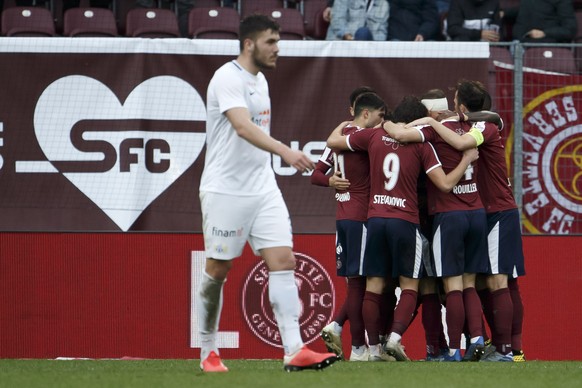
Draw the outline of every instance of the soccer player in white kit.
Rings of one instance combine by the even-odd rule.
[[[200,324],[199,334],[201,341],[201,369],[206,372],[228,372],[222,361],[216,343],[216,338],[222,305],[222,289],[234,258],[240,256],[247,240],[255,253],[260,255],[269,269],[269,299],[278,324],[284,349],[284,368],[288,371],[326,368],[338,359],[334,353],[315,353],[305,346],[300,335],[299,320],[301,309],[295,277],[295,258],[292,251],[292,233],[288,210],[277,185],[271,163],[271,153],[277,154],[287,163],[302,172],[314,169],[314,164],[303,152],[293,150],[270,136],[271,108],[267,81],[261,70],[275,68],[278,55],[279,25],[265,15],[251,15],[241,22],[239,31],[240,53],[238,57],[219,68],[210,81],[207,92],[207,146],[205,164],[200,186],[200,193],[206,261],[205,268],[196,297],[197,312]]]

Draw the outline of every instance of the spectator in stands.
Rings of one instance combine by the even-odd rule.
[[[326,22],[330,23],[331,21],[331,10],[333,6],[334,2],[334,0],[328,0],[327,3],[327,7],[324,9],[323,14],[323,18]]]
[[[332,19],[327,33],[326,40],[366,40],[385,41],[387,36],[389,9],[389,4],[387,0],[335,0],[332,9]]]
[[[446,15],[449,10],[450,6],[451,0],[436,0],[436,4],[439,15]]]
[[[498,42],[501,37],[499,32],[501,23],[500,8],[499,0],[452,0],[447,19],[447,33],[451,40],[456,41],[477,41]]]
[[[390,0],[390,14],[388,24],[388,40],[397,41],[426,41],[439,39],[440,20],[435,0]]]
[[[521,0],[516,21],[513,27],[513,38],[520,41],[530,43],[567,43],[572,41],[576,35],[577,29],[577,23],[574,11],[572,0]]]

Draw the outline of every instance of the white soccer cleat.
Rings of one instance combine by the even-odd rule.
[[[343,352],[341,336],[341,327],[334,321],[325,326],[321,332],[321,336],[326,346],[327,350],[334,353],[341,359],[343,359]]]
[[[376,344],[378,345],[371,345],[369,348],[369,356],[368,360],[374,362],[389,362],[396,361],[396,359],[384,351],[384,350],[380,344]]]
[[[368,348],[364,346],[364,349],[359,355],[352,347],[352,351],[350,355],[349,361],[361,362],[365,361],[365,362],[369,361],[369,357],[370,355],[369,350]]]
[[[400,341],[393,341],[389,340],[386,344],[386,352],[393,357],[398,361],[410,361],[409,357],[405,354],[404,348],[401,344]]]

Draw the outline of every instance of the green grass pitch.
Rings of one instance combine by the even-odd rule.
[[[203,388],[224,387],[316,388],[338,387],[363,388],[384,387],[421,388],[454,387],[525,387],[529,388],[544,387],[582,387],[582,362],[566,361],[559,362],[529,361],[522,363],[432,363],[425,362],[377,363],[338,362],[324,371],[306,371],[290,373],[282,371],[282,360],[224,360],[231,372],[220,374],[205,374],[199,371],[199,360],[75,360],[67,361],[45,360],[5,360],[0,360],[0,387],[30,388],[41,387],[73,387],[77,388],[108,387],[140,388],[149,387],[199,387]]]

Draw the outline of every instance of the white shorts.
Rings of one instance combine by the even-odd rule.
[[[200,192],[201,208],[203,219],[203,229],[206,257],[221,260],[230,260],[240,256],[247,240],[256,255],[261,249],[277,247],[292,247],[292,232],[289,214],[280,190],[275,190],[264,195],[256,196],[238,196],[208,192]]]

